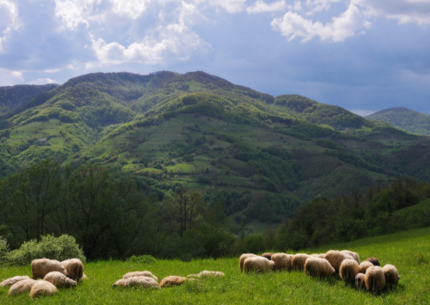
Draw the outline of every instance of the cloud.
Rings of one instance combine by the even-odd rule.
[[[200,4],[205,4],[210,7],[221,7],[227,11],[229,13],[238,13],[244,10],[246,0],[194,0],[195,4],[199,5]]]
[[[358,109],[354,109],[352,110],[348,110],[351,112],[360,116],[364,117],[372,114],[376,112],[375,111],[367,110]]]
[[[9,40],[12,34],[13,30],[17,30],[21,25],[16,4],[10,1],[6,0],[0,0],[0,33],[1,31],[0,38],[0,52],[3,52],[5,43]]]
[[[273,29],[279,31],[291,41],[292,40],[297,37],[302,37],[302,42],[308,41],[317,36],[319,36],[322,41],[326,40],[334,42],[342,41],[349,37],[359,33],[363,33],[363,29],[369,28],[370,22],[363,19],[363,16],[359,9],[354,5],[350,4],[345,12],[343,12],[340,16],[332,18],[331,22],[324,25],[318,21],[314,23],[311,19],[306,19],[294,12],[289,11],[281,18],[275,18],[271,24]]]
[[[268,4],[261,0],[256,1],[253,6],[247,8],[247,11],[249,14],[262,13],[268,12],[283,11],[287,8],[287,6],[284,0],[275,2]]]
[[[0,68],[0,85],[3,86],[7,86],[16,84],[21,83],[24,81],[22,74],[22,72],[17,71],[13,71],[6,69]]]
[[[49,78],[40,78],[33,81],[27,82],[27,84],[38,85],[51,84],[56,83],[54,84],[59,84],[60,82],[53,80]]]

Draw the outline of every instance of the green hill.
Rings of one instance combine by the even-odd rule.
[[[242,86],[238,86],[218,77],[201,72],[192,72],[184,74],[163,71],[147,75],[124,73],[95,73],[74,78],[48,92],[42,93],[5,116],[0,134],[0,176],[5,176],[24,166],[49,158],[57,160],[60,164],[76,167],[81,164],[91,162],[118,172],[126,173],[138,181],[140,186],[157,195],[159,199],[168,198],[172,188],[180,183],[203,193],[205,200],[214,204],[221,199],[227,214],[238,222],[256,220],[262,223],[277,223],[292,216],[299,205],[318,195],[333,197],[341,193],[351,193],[358,189],[364,190],[378,180],[386,180],[398,175],[408,174],[418,179],[429,179],[427,173],[412,165],[416,160],[411,157],[429,145],[425,137],[408,134],[385,123],[366,120],[340,107],[322,104],[297,95],[286,95],[275,97]]]
[[[306,276],[303,272],[273,272],[262,274],[244,274],[238,270],[238,258],[202,259],[185,262],[174,260],[160,260],[150,263],[142,263],[134,261],[98,261],[85,264],[85,273],[89,279],[81,282],[74,289],[59,289],[57,295],[39,298],[36,302],[43,304],[155,304],[328,304],[430,304],[430,296],[428,290],[430,280],[428,276],[430,259],[430,229],[425,228],[358,240],[352,242],[302,250],[306,253],[324,253],[330,249],[346,249],[357,252],[362,260],[371,257],[377,257],[382,265],[393,264],[398,270],[400,277],[398,285],[393,291],[387,290],[379,294],[374,294],[347,286],[337,278],[317,279]],[[170,275],[186,276],[205,270],[215,270],[225,272],[225,277],[190,281],[179,287],[164,288],[159,291],[131,288],[112,288],[112,285],[126,273],[138,270],[149,270],[160,279]],[[12,297],[7,295],[7,288],[0,288],[0,303],[5,304],[33,304],[34,300],[30,299],[27,293]],[[18,275],[31,275],[31,266],[0,268],[0,280]],[[286,253],[295,253],[285,249]]]
[[[394,108],[390,108],[379,111],[365,117],[370,120],[381,121],[388,123],[394,126],[410,132],[412,133],[424,135],[430,135],[430,115],[425,114],[402,107],[398,107]]]

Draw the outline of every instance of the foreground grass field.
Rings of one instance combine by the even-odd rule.
[[[425,228],[372,238],[363,239],[348,243],[304,250],[309,253],[326,251],[330,249],[348,249],[358,252],[362,260],[371,256],[379,258],[382,265],[389,263],[397,267],[401,277],[398,287],[394,290],[375,295],[345,286],[341,281],[334,279],[315,279],[305,276],[302,272],[255,274],[241,274],[238,269],[238,259],[200,260],[189,262],[160,260],[150,265],[133,264],[128,262],[110,261],[87,263],[84,268],[89,280],[80,283],[76,289],[60,290],[57,295],[33,300],[26,294],[15,297],[7,297],[7,289],[0,289],[0,304],[166,304],[336,304],[430,304],[430,228]],[[225,278],[210,279],[187,283],[183,286],[163,289],[159,291],[136,289],[112,288],[112,284],[128,271],[149,270],[160,278],[170,275],[185,276],[205,270],[216,270],[225,272]],[[0,268],[0,280],[17,275],[31,274],[30,267]]]

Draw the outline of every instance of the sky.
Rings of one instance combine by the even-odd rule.
[[[233,83],[249,87],[275,96],[283,94],[299,94],[327,104],[337,105],[361,115],[392,107],[403,107],[430,114],[430,0],[173,0],[0,0],[0,85],[63,83],[71,78],[88,73],[125,71],[142,74],[165,70],[181,73],[203,71],[226,79]]]

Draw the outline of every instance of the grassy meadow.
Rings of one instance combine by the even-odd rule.
[[[302,272],[281,272],[262,274],[243,274],[238,271],[238,258],[212,260],[208,259],[188,262],[159,260],[152,265],[115,261],[104,261],[88,263],[84,267],[89,279],[80,283],[76,289],[61,290],[54,296],[31,300],[27,294],[11,297],[7,297],[7,289],[0,289],[0,304],[169,304],[340,304],[430,304],[430,229],[426,228],[359,240],[348,243],[303,250],[308,253],[324,252],[330,249],[347,249],[358,252],[362,260],[371,256],[378,257],[382,265],[393,264],[397,267],[401,277],[398,287],[393,291],[387,291],[377,295],[351,288],[338,279],[316,279],[305,276]],[[179,287],[165,288],[160,291],[124,288],[112,288],[112,284],[128,271],[149,270],[161,279],[169,275],[185,276],[205,270],[215,270],[222,271],[226,274],[225,278],[208,279],[189,282]],[[31,274],[30,266],[24,267],[0,268],[0,280],[17,275]]]

